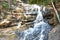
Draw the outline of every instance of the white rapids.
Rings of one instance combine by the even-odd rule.
[[[34,5],[31,6],[30,9],[27,9],[30,7],[27,6],[26,8],[25,6],[26,12],[25,14],[33,14],[37,13],[37,16],[35,20],[32,22],[34,22],[33,26],[34,25],[32,29],[30,26],[30,28],[23,31],[15,32],[15,33],[17,37],[15,40],[48,40],[48,34],[51,29],[50,25],[46,22],[44,22],[44,20],[43,15],[48,13],[47,12],[45,9],[47,8],[43,7],[42,9],[42,6],[39,6],[34,4]],[[31,10],[29,11],[27,10]],[[34,10],[36,11],[33,11]]]

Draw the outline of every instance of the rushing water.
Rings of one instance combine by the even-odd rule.
[[[34,20],[34,24],[32,25],[34,25],[32,29],[30,26],[30,28],[23,31],[21,31],[15,32],[15,33],[17,37],[15,40],[48,40],[48,33],[51,29],[50,25],[46,22],[44,22],[43,14],[45,14],[45,12],[46,12],[44,8],[42,9],[43,8],[37,5],[32,5],[32,9],[33,8],[30,13],[31,14],[34,12],[33,9],[35,9],[35,14],[36,12],[37,14],[36,20]],[[28,10],[25,12],[28,12],[29,14]]]

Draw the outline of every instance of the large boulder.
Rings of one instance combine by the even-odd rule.
[[[48,40],[60,40],[60,25],[58,25],[54,28],[53,28],[49,34],[49,36]]]

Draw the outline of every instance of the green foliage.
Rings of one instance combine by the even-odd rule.
[[[42,5],[40,4],[45,5],[51,2],[51,0],[28,0],[28,3],[33,4],[37,4]],[[60,0],[58,0],[53,0],[53,2],[56,2]]]
[[[9,7],[7,2],[1,2],[0,5],[2,5],[3,9],[6,9],[7,11],[8,7]]]
[[[16,4],[16,0],[12,0],[12,4]]]

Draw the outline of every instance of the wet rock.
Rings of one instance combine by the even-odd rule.
[[[23,2],[20,0],[15,0],[18,2]]]
[[[48,40],[60,40],[60,25],[55,26],[51,31],[50,31]]]
[[[24,9],[17,7],[16,6],[15,11],[16,13],[20,13],[24,12]]]
[[[18,19],[22,19],[20,20],[24,19],[24,14],[22,13],[13,13],[15,12],[11,13],[14,15],[12,16]]]
[[[0,35],[0,40],[15,40],[15,35],[9,35],[11,36],[5,35]]]
[[[55,26],[58,22],[52,18],[53,19],[48,20],[48,23],[53,26],[54,24]]]
[[[8,20],[11,19],[7,17],[7,19],[4,19],[4,20],[0,22],[0,27],[3,27],[1,28],[9,26],[11,23],[12,22]]]

